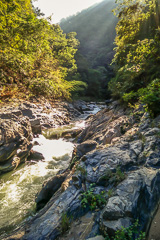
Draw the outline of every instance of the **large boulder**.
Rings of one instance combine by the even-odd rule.
[[[38,210],[45,206],[45,205],[50,199],[53,195],[61,186],[65,179],[67,175],[67,171],[66,173],[57,175],[52,178],[43,184],[42,189],[38,192],[40,193],[37,193],[35,201],[37,205],[35,206],[37,206],[37,210]]]
[[[32,128],[32,132],[35,134],[40,134],[42,132],[41,123],[39,118],[35,118],[37,119],[30,119],[31,126]]]
[[[140,170],[130,173],[126,180],[125,180],[120,184],[118,185],[115,196],[111,197],[108,202],[101,214],[101,228],[104,233],[106,232],[112,236],[115,232],[115,231],[120,230],[122,226],[125,227],[129,226],[135,219],[139,219],[140,225],[141,230],[146,231],[148,230],[149,226],[158,204],[160,196],[160,174],[159,170],[153,170],[145,168],[140,169]]]
[[[38,161],[39,160],[43,160],[44,158],[43,154],[39,152],[35,151],[33,149],[30,151],[30,155],[28,159],[30,160],[34,160],[33,161],[35,160]]]
[[[114,113],[114,111],[110,110],[108,108],[99,112],[92,118],[91,123],[88,124],[88,126],[81,134],[78,141],[81,143],[87,140],[93,140],[100,144],[106,145],[111,143],[113,139],[122,136],[130,127],[131,129],[131,123],[130,125],[129,119],[125,114],[124,116],[124,112],[119,111],[118,113]]]
[[[68,126],[61,126],[57,128],[51,128],[43,131],[43,136],[44,134],[45,138],[50,139],[55,139],[64,138],[66,139],[70,138],[74,138],[81,133],[82,129],[74,128],[73,129],[70,125]]]
[[[80,190],[78,190],[73,186],[69,186],[67,190],[61,193],[59,193],[58,198],[56,195],[52,197],[46,206],[40,212],[35,218],[33,218],[28,226],[26,233],[21,239],[30,240],[51,239],[55,239],[59,236],[61,235],[62,217],[63,214],[69,212],[69,215],[73,217],[73,218],[76,217],[81,210],[81,206],[79,198]]]
[[[31,147],[32,149],[32,145],[30,142],[32,139],[32,131],[30,123],[28,117],[24,117],[20,111],[16,112],[16,111],[13,113],[8,113],[0,114],[1,119],[0,122],[0,173],[6,172],[11,170],[15,168],[22,162],[26,160],[30,153]]]
[[[91,110],[90,107],[86,104],[87,103],[81,100],[76,100],[78,101],[74,101],[73,104],[74,108],[75,108],[81,113],[85,113],[83,112]]]

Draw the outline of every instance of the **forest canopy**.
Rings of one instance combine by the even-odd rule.
[[[114,6],[114,1],[106,0],[68,19],[62,21],[61,25],[66,33],[63,33],[59,25],[52,24],[49,18],[45,19],[39,9],[35,9],[32,4],[31,0],[0,0],[0,90],[1,98],[12,95],[15,93],[32,96],[35,95],[43,95],[46,97],[69,99],[74,91],[78,92],[88,87],[85,91],[86,96],[95,98],[110,97],[107,88],[109,84],[109,89],[113,97],[121,100],[132,105],[138,102],[144,104],[146,108],[153,116],[160,113],[160,22],[160,0],[117,0],[117,6],[114,11],[118,18],[118,24],[114,17],[109,21],[110,13],[106,14],[108,7]],[[116,26],[115,53],[113,57],[113,42],[115,26]],[[77,31],[78,37],[81,41],[81,47],[74,31]],[[111,69],[109,62],[113,58]],[[114,68],[114,76],[112,69]]]
[[[75,33],[64,34],[59,26],[50,23],[49,19],[44,19],[39,10],[34,8],[30,0],[0,0],[0,56],[1,60],[0,65],[0,69],[1,97],[5,96],[8,88],[11,95],[12,91],[27,92],[31,95],[35,94],[38,95],[45,95],[46,97],[61,98],[70,98],[71,92],[76,90],[80,90],[86,87],[86,84],[80,81],[74,79],[77,69],[74,57],[79,43],[75,37]]]
[[[109,89],[111,90],[113,98],[119,98],[128,103],[132,104],[138,101],[143,104],[145,104],[146,109],[154,116],[160,113],[160,107],[159,109],[160,101],[160,53],[160,0],[153,0],[155,1],[145,0],[141,1],[137,0],[125,0],[121,1],[117,0],[118,5],[116,9],[114,10],[118,17],[119,21],[116,27],[116,31],[117,35],[115,41],[117,46],[115,50],[116,52],[113,61],[115,68],[115,72],[116,76],[109,82]]]

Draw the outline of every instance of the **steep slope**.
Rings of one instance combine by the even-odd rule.
[[[115,36],[115,27],[117,22],[117,18],[113,15],[112,10],[115,6],[114,0],[105,0],[100,3],[93,6],[77,14],[66,19],[62,19],[60,25],[65,33],[73,32],[77,32],[77,37],[80,42],[80,46],[79,51],[87,60],[91,68],[95,68],[98,66],[106,66],[106,64],[110,62],[113,56],[113,44]]]
[[[77,37],[80,43],[79,49],[75,56],[76,61],[78,69],[78,74],[77,78],[87,83],[89,88],[85,91],[84,95],[88,97],[100,99],[101,98],[105,99],[110,97],[108,90],[108,83],[113,76],[113,72],[110,64],[114,54],[113,47],[114,49],[114,40],[116,35],[115,28],[117,21],[117,19],[112,12],[116,5],[113,0],[105,0],[100,3],[93,6],[73,16],[61,20],[60,26],[65,33],[73,32],[77,32]]]

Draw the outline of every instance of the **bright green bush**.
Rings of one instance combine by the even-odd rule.
[[[158,78],[154,80],[145,88],[141,88],[136,92],[132,91],[123,95],[123,100],[128,103],[132,103],[138,100],[140,104],[144,104],[145,106],[146,112],[147,110],[150,114],[150,115],[154,117],[155,116],[159,114],[160,114],[160,107],[159,109],[160,103],[160,79]]]
[[[94,184],[91,184],[88,190],[82,194],[81,199],[81,204],[83,208],[86,208],[88,205],[91,211],[92,211],[96,209],[97,208],[101,208],[106,202],[106,198],[105,200],[104,194],[102,191],[101,194],[95,194],[94,191]]]
[[[155,79],[145,88],[144,89],[142,88],[138,90],[139,99],[141,103],[146,104],[146,108],[148,112],[149,111],[151,115],[155,116],[159,114],[160,114],[160,79]]]

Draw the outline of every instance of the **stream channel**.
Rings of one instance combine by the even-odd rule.
[[[0,177],[0,237],[6,237],[8,233],[16,229],[18,226],[34,216],[36,207],[35,202],[35,197],[37,192],[41,189],[43,182],[56,175],[59,171],[67,168],[71,159],[72,154],[75,144],[73,141],[75,139],[70,139],[66,140],[62,138],[55,140],[45,138],[50,134],[53,129],[47,129],[43,134],[38,137],[33,139],[33,142],[37,142],[38,145],[33,145],[33,150],[37,151],[43,154],[44,160],[37,161],[33,160],[28,161],[21,165],[16,169],[8,173],[4,174]],[[86,112],[80,116],[69,125],[67,126],[63,126],[62,128],[79,129],[85,128],[85,119],[91,114],[96,114],[105,105],[99,105],[93,104],[89,106],[92,110]],[[59,131],[63,131],[62,130],[60,126]]]

